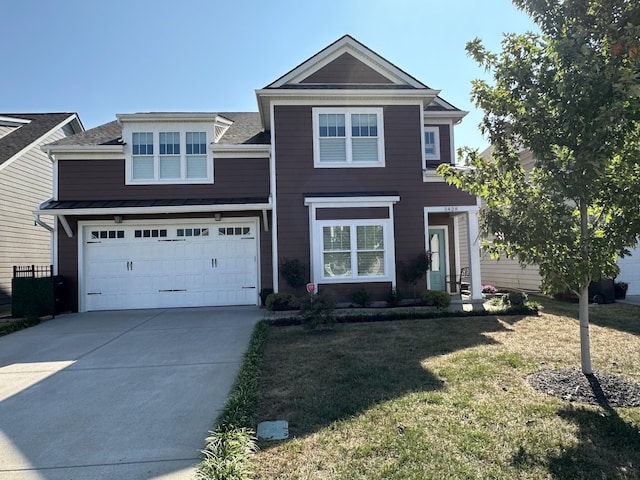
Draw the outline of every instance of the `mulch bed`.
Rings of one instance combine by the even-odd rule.
[[[597,371],[590,375],[585,375],[577,366],[555,370],[542,370],[528,376],[527,381],[532,388],[543,393],[561,398],[565,401],[605,406],[626,407],[640,407],[640,383],[635,382],[618,375]]]

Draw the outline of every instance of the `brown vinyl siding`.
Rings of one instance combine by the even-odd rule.
[[[328,64],[309,76],[302,80],[301,83],[324,84],[392,84],[392,81],[374,70],[348,53],[344,53]]]
[[[450,125],[426,124],[425,127],[438,127],[439,137],[439,145],[440,159],[437,161],[434,160],[433,163],[451,163],[451,142]]]
[[[146,185],[125,185],[125,160],[67,160],[59,161],[59,200],[121,200],[166,199],[267,197],[269,193],[269,162],[267,158],[249,159],[228,159],[214,159],[214,184],[168,184]]]
[[[73,238],[69,238],[60,225],[58,232],[59,275],[63,276],[65,280],[65,288],[67,296],[67,310],[78,311],[78,233],[78,221],[98,221],[113,222],[113,215],[66,217],[74,234]],[[261,212],[248,211],[244,212],[223,212],[223,218],[240,220],[244,217],[259,217],[260,239],[258,247],[260,254],[260,276],[258,290],[272,287],[272,243],[271,230],[273,226],[270,212],[268,213],[269,231],[265,231]],[[124,215],[124,221],[139,221],[143,223],[149,220],[171,220],[189,218],[204,218],[211,219],[211,215],[191,214],[139,215]]]
[[[372,207],[368,208],[320,208],[316,209],[316,220],[341,220],[364,219],[385,219],[389,218],[389,211],[387,208]]]
[[[281,262],[283,257],[300,259],[309,268],[309,219],[308,208],[304,206],[304,197],[311,192],[336,193],[361,193],[366,196],[373,192],[397,192],[401,199],[394,207],[395,249],[399,287],[406,291],[410,287],[403,284],[400,264],[406,264],[425,250],[424,221],[424,206],[475,205],[475,198],[443,182],[423,183],[421,139],[422,133],[421,110],[420,106],[383,106],[385,141],[385,168],[314,168],[313,153],[312,106],[275,106],[274,125],[276,161],[278,223],[278,245]],[[450,252],[453,253],[453,229],[451,221],[445,213],[450,230]],[[450,153],[449,145],[441,148],[443,154]],[[283,284],[281,289],[287,292],[287,287]]]

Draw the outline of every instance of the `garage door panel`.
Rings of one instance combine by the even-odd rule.
[[[257,303],[257,241],[255,237],[255,223],[240,223],[221,227],[203,224],[195,226],[179,225],[140,225],[119,227],[115,229],[111,226],[85,226],[83,256],[85,310],[190,306],[253,304]]]

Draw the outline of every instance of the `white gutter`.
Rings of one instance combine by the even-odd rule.
[[[33,212],[34,216],[34,221],[36,224],[41,226],[53,234],[54,232],[54,228],[41,220],[40,217],[41,210],[41,206],[49,200],[45,200],[38,205],[38,209],[37,210]]]
[[[161,214],[184,213],[242,211],[249,210],[272,210],[272,203],[252,203],[250,204],[231,204],[209,205],[196,205],[137,207],[120,207],[64,209],[41,209],[39,205],[38,210],[34,211],[34,215],[51,215],[55,216],[74,215],[114,215],[137,214]]]

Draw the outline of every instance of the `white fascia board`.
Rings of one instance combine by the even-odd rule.
[[[10,127],[17,127],[22,126],[22,125],[31,123],[32,120],[22,119],[22,118],[2,116],[0,114],[0,125]]]
[[[61,160],[120,160],[124,159],[124,149],[123,145],[92,145],[88,146],[84,145],[51,145],[47,146],[43,146],[42,150],[48,154],[53,155],[56,161]]]
[[[326,208],[339,208],[362,207],[381,207],[396,203],[400,201],[400,196],[373,196],[351,197],[338,196],[336,197],[305,197],[304,202],[305,206],[315,205]]]
[[[424,85],[373,51],[348,36],[343,37],[343,38],[322,50],[268,86],[272,88],[277,88],[290,83],[298,83],[303,79],[311,75],[344,53],[350,54],[393,82],[394,84],[405,85],[409,85],[422,89]]]
[[[214,155],[214,158],[269,158],[271,149],[271,145],[265,145],[261,144],[257,145],[236,145],[212,144],[210,148]]]
[[[272,203],[254,203],[252,204],[222,204],[216,205],[176,206],[133,207],[93,208],[65,209],[40,209],[33,211],[34,215],[51,215],[55,216],[74,215],[101,215],[150,214],[192,213],[215,212],[237,211],[256,210],[272,210]]]
[[[214,122],[226,125],[232,125],[232,121],[216,113],[198,112],[158,112],[154,113],[143,113],[121,114],[115,114],[119,123],[130,123],[167,122]]]
[[[432,119],[443,120],[453,120],[457,123],[469,113],[468,111],[432,111],[424,110],[424,116],[425,122]]]
[[[72,114],[64,120],[53,127],[48,131],[36,139],[28,145],[15,154],[10,158],[0,165],[0,171],[5,168],[18,158],[31,149],[36,147],[39,143],[44,142],[45,139],[63,126],[77,118],[76,114]],[[44,152],[47,153],[47,149],[44,145],[39,148]]]
[[[315,106],[332,105],[368,106],[415,104],[423,105],[438,95],[439,90],[427,89],[413,90],[395,89],[397,90],[381,89],[338,89],[316,90],[303,90],[263,89],[256,91],[263,128],[267,131],[271,131],[270,105],[282,104]]]

